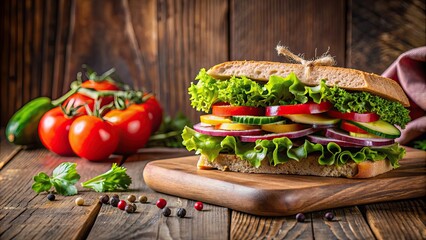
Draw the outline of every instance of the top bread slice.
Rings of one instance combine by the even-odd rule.
[[[344,89],[358,91],[363,91],[371,93],[392,101],[397,101],[407,108],[410,104],[405,93],[398,83],[390,79],[374,74],[352,69],[327,66],[314,66],[306,67],[300,64],[296,64],[262,61],[231,61],[219,64],[212,67],[206,72],[211,76],[217,79],[228,79],[233,76],[244,76],[254,80],[263,81],[268,81],[269,77],[273,75],[285,77],[292,72],[295,73],[299,80],[303,83],[311,86],[320,84],[321,79],[326,80],[326,85],[331,86],[337,86]]]

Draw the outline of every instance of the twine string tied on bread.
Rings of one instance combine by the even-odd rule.
[[[335,65],[335,61],[333,57],[328,53],[330,51],[325,52],[322,56],[313,60],[305,60],[304,58],[293,53],[287,47],[279,45],[278,44],[276,48],[278,55],[282,55],[285,56],[291,60],[292,60],[301,64],[304,66],[304,71],[305,79],[308,79],[310,75],[311,69],[314,66],[331,66]]]

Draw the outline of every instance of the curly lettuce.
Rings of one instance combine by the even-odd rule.
[[[409,111],[399,103],[384,99],[366,92],[349,92],[343,89],[336,87],[328,87],[323,79],[318,86],[304,86],[293,72],[285,77],[275,76],[271,76],[266,84],[254,81],[246,77],[232,77],[228,80],[224,81],[215,79],[206,73],[206,69],[202,69],[196,77],[197,83],[192,83],[188,90],[192,107],[199,111],[209,112],[212,105],[218,102],[226,102],[235,106],[242,106],[263,107],[275,105],[283,105],[304,103],[311,101],[318,103],[324,101],[328,101],[332,103],[336,109],[342,112],[356,112],[360,113],[373,112],[379,115],[381,119],[392,124],[396,124],[404,128],[406,124],[410,121]]]
[[[307,140],[300,146],[295,146],[293,142],[288,138],[284,137],[271,140],[258,140],[254,143],[249,143],[241,142],[239,139],[232,136],[220,137],[214,137],[200,133],[186,126],[182,133],[183,145],[190,151],[195,150],[197,154],[203,154],[207,156],[209,161],[213,161],[221,153],[229,153],[234,154],[242,159],[248,161],[253,167],[259,167],[264,159],[268,159],[270,165],[286,164],[285,163],[292,160],[299,161],[305,158],[312,153],[317,153],[319,156],[318,163],[321,165],[341,165],[345,164],[349,161],[360,163],[366,161],[379,161],[387,158],[395,169],[399,167],[399,162],[405,154],[405,149],[400,147],[398,143],[386,147],[378,148],[363,147],[359,149],[352,148],[348,149],[342,149],[338,144],[331,142],[325,146],[316,143],[312,143]]]
[[[409,110],[405,108],[402,104],[384,99],[378,96],[365,92],[351,92],[351,93],[337,87],[333,87],[328,89],[325,93],[325,99],[333,104],[334,108],[341,112],[356,112],[358,113],[373,112],[380,116],[381,120],[394,124],[398,125],[404,128],[407,123],[411,120],[409,116]]]

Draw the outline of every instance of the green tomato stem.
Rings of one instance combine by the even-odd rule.
[[[55,100],[52,100],[51,104],[55,106],[55,107],[60,105],[61,104],[72,95],[77,92],[80,87],[79,86],[75,88],[73,88],[65,94],[59,98]]]

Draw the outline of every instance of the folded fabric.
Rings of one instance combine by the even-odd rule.
[[[398,59],[381,75],[398,81],[406,93],[410,101],[410,105],[409,109],[412,120],[402,131],[401,137],[395,140],[402,144],[406,144],[422,135],[426,133],[426,118],[425,114],[426,108],[426,46],[413,49],[402,54],[398,58]]]

